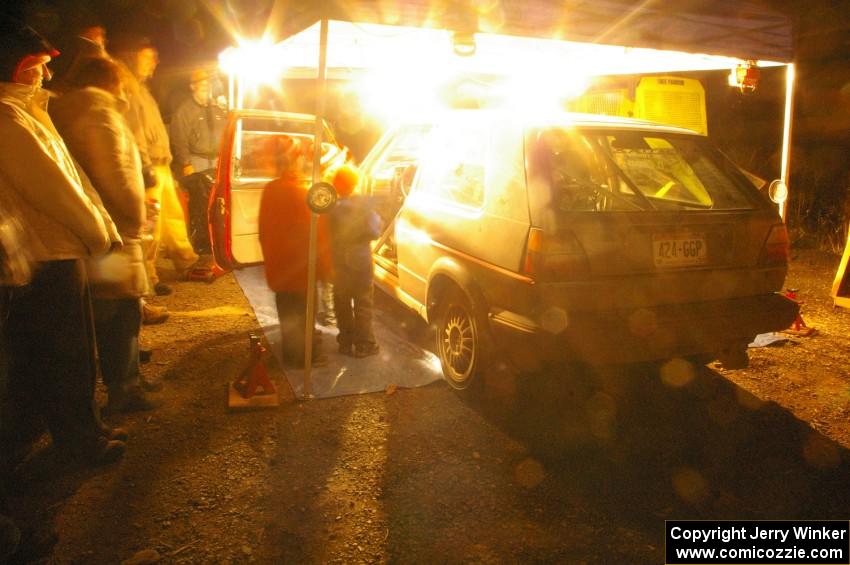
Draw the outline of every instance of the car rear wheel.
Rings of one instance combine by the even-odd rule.
[[[456,289],[449,292],[445,297],[437,322],[437,346],[443,373],[449,385],[456,390],[469,392],[480,389],[483,382],[482,372],[485,367],[489,349],[489,334],[482,316],[476,313],[469,300],[461,291]]]

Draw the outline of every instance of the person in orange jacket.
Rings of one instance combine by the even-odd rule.
[[[279,177],[267,184],[262,195],[259,214],[259,238],[264,257],[267,284],[276,296],[276,304],[280,325],[284,365],[299,367],[303,364],[305,344],[304,338],[306,323],[308,264],[311,212],[306,203],[306,190],[308,183],[303,174],[305,153],[293,139],[283,137],[271,140],[267,151],[275,159]],[[331,266],[328,231],[325,221],[320,220],[318,225],[316,279],[325,281],[330,279]],[[318,340],[314,337],[313,366],[326,364],[326,357],[320,353]]]

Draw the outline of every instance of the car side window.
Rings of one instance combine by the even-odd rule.
[[[437,199],[473,208],[481,208],[485,202],[486,161],[489,148],[489,131],[483,126],[443,128],[437,133],[430,148],[429,167],[424,171],[419,190]]]
[[[413,183],[420,158],[421,151],[430,126],[418,125],[398,130],[387,141],[374,158],[370,155],[363,164],[362,170],[367,171],[361,191],[371,196],[374,208],[386,224],[390,223],[398,212]]]
[[[610,180],[603,162],[588,139],[577,131],[566,129],[548,129],[538,134],[533,152],[535,163],[535,171],[544,176],[553,189],[552,199],[557,209],[564,212],[583,211],[598,211],[612,208],[617,204],[609,201],[610,190],[609,186]]]
[[[394,191],[393,183],[400,174],[406,174],[405,180],[408,184],[412,182],[411,173],[415,168],[419,160],[421,148],[429,128],[425,126],[413,127],[399,132],[389,143],[375,164],[370,170],[372,185],[370,189],[372,194],[377,196]],[[405,189],[410,187],[405,185]]]

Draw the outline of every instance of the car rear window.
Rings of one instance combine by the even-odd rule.
[[[263,116],[261,117],[246,117],[240,118],[241,128],[246,131],[253,132],[281,133],[307,135],[312,137],[315,132],[315,123],[313,120],[289,118],[290,117],[271,117]],[[335,143],[334,137],[331,131],[325,123],[323,134],[323,141]]]
[[[532,135],[531,150],[534,174],[542,175],[552,188],[555,206],[564,211],[596,211],[686,209],[752,209],[757,202],[752,185],[735,172],[732,165],[702,137],[630,130],[608,130],[552,128],[541,130]]]

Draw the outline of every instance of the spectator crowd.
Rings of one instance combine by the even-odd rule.
[[[166,124],[148,85],[158,66],[158,49],[145,37],[134,35],[109,38],[101,24],[82,26],[60,43],[62,53],[36,31],[13,18],[0,21],[0,446],[0,562],[27,549],[27,537],[10,518],[3,488],[46,430],[58,455],[90,465],[110,464],[122,458],[129,438],[128,430],[108,425],[103,418],[112,414],[156,409],[162,384],[145,379],[140,366],[151,354],[138,346],[141,325],[167,321],[168,309],[148,303],[145,298],[174,292],[156,271],[166,257],[180,276],[189,279],[214,269],[206,223],[207,197],[225,121],[225,112],[212,97],[210,71],[199,68],[190,73],[189,96]],[[324,289],[335,288],[339,354],[363,357],[379,352],[371,327],[372,285],[370,242],[380,234],[380,219],[355,193],[358,171],[349,164],[324,172],[341,196],[336,210],[320,220],[318,275]],[[259,228],[269,287],[276,293],[286,363],[297,366],[303,359],[307,304],[307,245],[311,219],[298,174],[312,149],[291,145],[272,148],[278,177],[263,190]],[[105,384],[108,399],[102,408],[95,399],[97,378]],[[320,366],[327,360],[315,343],[313,363]],[[179,192],[189,201],[187,215]]]

